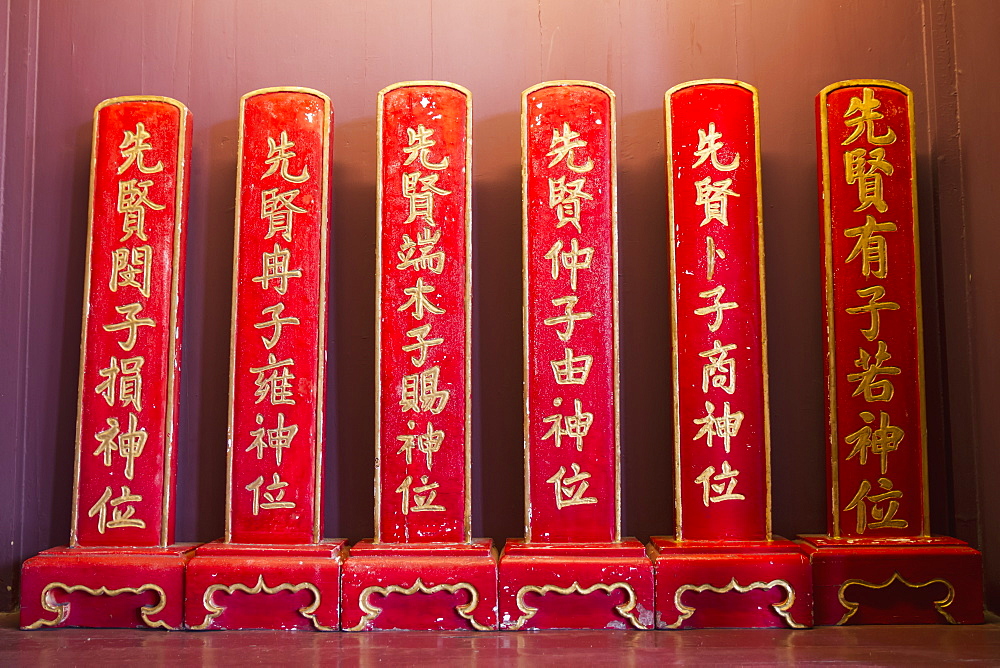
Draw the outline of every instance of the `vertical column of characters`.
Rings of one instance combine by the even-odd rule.
[[[766,344],[756,89],[737,81],[711,80],[681,84],[666,93],[666,107],[672,301],[677,528],[678,539],[770,539]]]
[[[912,536],[927,535],[922,333],[920,320],[919,271],[912,138],[912,94],[906,88],[888,81],[840,82],[824,89],[818,98],[824,214],[829,423],[832,487],[831,535],[850,537]]]
[[[553,82],[527,89],[522,96],[522,118],[525,296],[525,353],[526,537],[529,542],[610,542],[619,540],[617,264],[614,94],[608,89],[588,82]]]
[[[173,541],[171,497],[176,463],[175,440],[185,216],[191,129],[189,110],[174,99],[156,97],[125,97],[106,100],[95,109],[82,353],[80,378],[72,538],[72,545],[165,545]]]
[[[406,82],[381,90],[378,97],[378,202],[377,388],[376,540],[380,542],[469,542],[471,534],[469,510],[471,270],[470,265],[471,95],[465,88],[441,82]]]
[[[330,99],[318,91],[296,88],[254,90],[241,98],[234,279],[229,448],[229,481],[226,541],[241,543],[316,543],[322,536],[321,507],[321,474],[325,380],[328,245],[327,241],[331,111]]]

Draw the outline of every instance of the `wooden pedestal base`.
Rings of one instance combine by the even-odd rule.
[[[350,548],[350,554],[344,565],[342,583],[342,630],[348,631],[401,630],[497,630],[497,558],[491,539],[476,539],[469,543],[448,543],[416,544],[360,542]]]
[[[188,565],[186,579],[185,623],[191,630],[223,630],[256,629],[336,631],[339,624],[339,582],[342,564],[343,540],[331,539],[315,544],[292,545],[234,544],[217,541],[200,546]]]
[[[133,548],[125,547],[88,548],[61,546],[43,552],[25,562],[22,567],[20,624],[24,630],[55,627],[126,628],[147,628],[180,629],[183,621],[184,581],[185,564],[194,552],[195,544],[180,544],[164,548],[152,547]]]
[[[500,557],[500,626],[501,630],[549,629],[651,629],[653,622],[653,573],[652,564],[643,545],[632,537],[618,543],[554,544],[527,543],[522,540],[508,540]]]
[[[816,625],[871,624],[973,624],[983,623],[982,555],[960,540],[947,537],[892,539],[836,539],[819,535],[802,535],[799,540],[812,562]]]
[[[656,568],[656,626],[660,629],[725,628],[804,628],[812,626],[812,580],[808,558],[796,543],[776,537],[773,541],[677,541],[669,537],[652,537],[650,545]]]

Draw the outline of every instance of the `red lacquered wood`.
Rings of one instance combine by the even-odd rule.
[[[815,620],[817,625],[892,624],[978,624],[984,621],[982,587],[982,555],[962,541],[942,536],[890,539],[853,539],[806,535],[800,540],[812,562],[814,584]]]
[[[339,588],[342,540],[322,539],[322,469],[325,396],[329,188],[332,109],[328,97],[317,91],[301,88],[269,88],[248,93],[241,98],[236,220],[228,464],[227,525],[224,539],[199,547],[186,572],[185,621],[190,629],[295,629],[336,630],[339,623]]]
[[[468,542],[471,538],[470,500],[471,278],[471,94],[459,85],[431,82],[409,82],[386,88],[378,94],[379,197],[377,332],[378,401],[377,405],[376,540],[387,542]]]
[[[500,559],[500,626],[505,630],[556,628],[652,628],[652,565],[639,541],[620,537],[620,483],[617,278],[616,119],[614,92],[601,85],[582,81],[556,81],[534,85],[522,94],[522,122],[525,403],[525,447],[526,539],[508,540]]]
[[[27,629],[66,626],[180,629],[183,618],[184,567],[194,547],[172,545],[174,524],[173,498],[176,470],[176,437],[186,220],[192,128],[190,111],[171,98],[130,96],[109,99],[96,106],[94,120],[81,362],[70,545],[49,550],[23,563],[21,587],[21,626]]]
[[[654,579],[650,560],[643,545],[631,537],[618,542],[588,543],[530,543],[508,539],[500,563],[500,626],[501,630],[562,629],[615,629],[640,630],[653,628]]]
[[[332,631],[339,629],[339,583],[342,565],[341,551],[344,540],[328,539],[311,544],[234,544],[218,541],[201,546],[188,566],[186,577],[187,591],[184,613],[186,626],[191,630],[242,629],[264,629]]]
[[[656,628],[677,629],[731,627],[763,628],[770,627],[801,628],[812,626],[811,575],[807,558],[795,543],[771,537],[768,386],[757,90],[751,86],[735,80],[703,80],[679,84],[665,95],[673,345],[676,538],[653,537],[650,547],[656,570]]]
[[[125,628],[156,628],[172,630],[183,628],[184,568],[194,550],[194,544],[165,546],[86,548],[64,546],[50,549],[26,561],[22,566],[20,624],[23,629],[38,629],[56,627]]]
[[[765,307],[761,209],[757,93],[753,87],[736,81],[712,80],[681,84],[666,93],[667,152],[674,375],[676,534],[681,539],[767,539],[770,533],[770,489]]]
[[[158,97],[124,97],[105,100],[95,109],[81,363],[71,546],[133,545],[164,546],[173,541],[172,491],[175,484],[177,407],[179,383],[186,211],[192,129],[190,111],[174,99]]]
[[[477,539],[470,542],[452,543],[378,543],[363,540],[352,547],[343,569],[341,608],[341,624],[344,631],[410,630],[472,630],[487,631],[497,629],[497,558],[490,539]]]
[[[776,537],[773,541],[749,541],[729,540],[709,541],[675,540],[671,537],[652,537],[651,544],[656,565],[656,625],[658,629],[737,628],[804,628],[812,626],[812,575],[808,559],[797,544]]]
[[[613,92],[598,84],[570,81],[538,84],[522,93],[525,357],[526,539],[530,542],[597,542],[619,540],[618,360],[615,117]]]
[[[821,230],[823,237],[827,422],[828,536],[801,536],[813,566],[817,624],[909,624],[982,623],[982,555],[960,540],[929,534],[922,324],[916,193],[913,96],[907,87],[885,80],[852,80],[830,84],[816,98]]]
[[[445,82],[402,82],[381,90],[378,97],[378,212],[377,377],[376,538],[353,546],[342,577],[342,628],[349,631],[388,630],[494,630],[497,625],[497,558],[490,539],[472,539],[470,509],[471,375],[471,93],[463,87]]]
[[[328,200],[332,111],[329,99],[320,92],[295,87],[252,91],[241,98],[235,246],[226,541],[241,543],[314,543],[322,537],[321,485],[325,391],[328,239]]]
[[[914,130],[912,93],[905,87],[888,81],[860,80],[835,83],[821,91],[816,100],[824,271],[824,303],[830,493],[829,530],[830,536],[928,536],[925,415],[918,231],[916,211]]]

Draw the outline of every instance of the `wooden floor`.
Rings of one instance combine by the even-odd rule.
[[[972,665],[1000,665],[1000,619],[992,616],[986,625],[957,627],[941,626],[827,627],[798,631],[771,630],[651,631],[564,631],[501,633],[430,633],[412,632],[336,633],[255,631],[231,632],[181,632],[75,629],[18,631],[14,614],[0,614],[0,666],[57,665],[61,666],[202,665],[373,665],[411,666],[428,665],[557,667],[595,668],[608,665],[652,665],[691,664],[731,666],[789,664],[941,665],[960,661]]]

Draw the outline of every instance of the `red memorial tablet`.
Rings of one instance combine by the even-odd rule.
[[[666,105],[673,356],[676,536],[656,539],[658,626],[665,628],[729,626],[807,626],[811,622],[808,568],[802,552],[792,543],[772,538],[770,515],[769,431],[763,238],[756,89],[729,79],[685,83],[667,92]]]
[[[191,138],[191,113],[179,101],[161,97],[119,97],[104,101],[95,109],[74,481],[70,546],[51,549],[25,563],[22,576],[22,627],[66,626],[179,628],[182,624],[183,568],[193,546],[173,546],[178,402],[185,237]]]
[[[652,566],[640,542],[620,536],[620,480],[615,106],[613,92],[595,83],[547,82],[528,89],[522,95],[525,411],[526,536],[523,541],[508,541],[501,559],[501,627],[506,629],[549,628],[648,628],[652,622]]]
[[[471,411],[471,94],[464,87],[442,82],[405,82],[383,89],[378,96],[378,116],[377,351],[375,539],[355,544],[344,568],[342,601],[344,630],[490,630],[496,628],[496,560],[491,540],[471,538],[470,489]]]
[[[337,628],[341,540],[323,540],[322,509],[322,462],[324,446],[329,190],[332,112],[329,98],[314,90],[299,88],[275,88],[250,92],[241,99],[233,292],[226,526],[225,539],[200,547],[188,570],[187,624],[197,629],[273,628]],[[289,592],[286,598],[266,596],[280,591]]]
[[[818,147],[824,271],[824,301],[829,499],[828,536],[803,536],[813,555],[817,623],[974,623],[982,621],[981,555],[959,540],[930,534],[928,507],[926,406],[923,381],[923,353],[912,95],[910,89],[889,81],[845,81],[824,88],[817,98]]]

